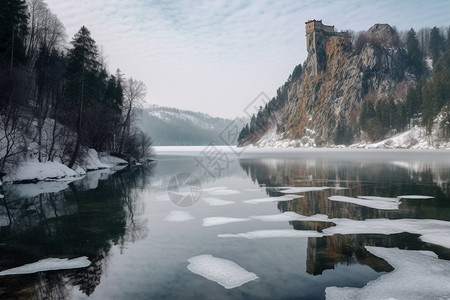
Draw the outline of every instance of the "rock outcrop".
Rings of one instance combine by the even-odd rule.
[[[369,97],[376,99],[398,98],[397,92],[398,86],[407,82],[406,73],[407,64],[406,53],[403,48],[398,47],[398,35],[392,27],[386,24],[376,24],[369,29],[366,34],[367,42],[357,52],[346,34],[334,32],[334,26],[325,26],[319,20],[306,22],[306,33],[308,56],[303,65],[302,75],[285,85],[287,89],[287,101],[277,114],[283,116],[276,122],[278,138],[296,140],[309,139],[315,147],[325,146],[333,144],[338,126],[350,128],[356,126],[360,114],[362,102]],[[249,138],[240,140],[241,145],[252,143],[259,145]]]

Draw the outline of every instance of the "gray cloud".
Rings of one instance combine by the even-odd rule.
[[[143,80],[149,88],[148,102],[185,108],[207,112],[211,114],[230,117],[243,114],[242,109],[261,91],[274,95],[278,86],[282,85],[294,67],[306,58],[304,22],[309,19],[321,19],[328,24],[333,24],[339,29],[365,30],[375,23],[388,23],[403,29],[448,25],[449,1],[358,1],[354,0],[336,1],[268,1],[223,0],[207,1],[189,0],[185,1],[111,0],[47,0],[49,6],[66,26],[68,36],[72,37],[83,24],[91,30],[93,38],[102,45],[109,58],[109,65],[113,72],[118,66],[129,76]]]

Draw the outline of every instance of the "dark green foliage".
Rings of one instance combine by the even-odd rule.
[[[445,40],[443,36],[441,35],[440,31],[437,27],[433,27],[430,34],[429,48],[433,63],[436,63],[439,58],[445,47]]]
[[[425,80],[423,77],[417,81],[415,86],[410,88],[407,95],[406,100],[405,107],[406,105],[406,114],[407,118],[411,119],[417,117],[417,115],[420,111],[422,104],[422,88],[424,84]]]
[[[26,61],[25,54],[25,39],[28,31],[27,22],[28,21],[27,6],[24,0],[2,0],[0,6],[0,60],[11,62],[12,59],[15,62],[23,63]]]
[[[410,30],[407,35],[407,38],[406,45],[410,67],[411,72],[418,78],[422,76],[424,68],[423,55],[420,49],[418,40],[417,39],[414,29],[410,29]]]

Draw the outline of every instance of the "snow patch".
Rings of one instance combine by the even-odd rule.
[[[427,251],[403,250],[396,248],[390,248],[372,247],[366,246],[366,249],[374,255],[379,257],[385,260],[395,268],[394,271],[384,275],[375,280],[371,281],[365,286],[361,288],[339,287],[327,287],[325,291],[326,293],[326,299],[421,299],[448,299],[450,296],[450,287],[449,283],[450,273],[450,262],[448,261],[439,259],[433,252]]]
[[[331,188],[329,187],[282,187],[280,191],[281,193],[288,194],[304,193],[308,192],[317,191],[321,191],[326,190]]]
[[[88,149],[87,154],[87,155],[84,159],[82,165],[83,169],[87,171],[102,169],[109,168],[112,166],[104,163],[103,163],[99,160],[99,156],[96,150],[94,149]]]
[[[171,211],[168,216],[167,215],[164,219],[164,221],[171,222],[182,222],[189,221],[194,219],[196,218],[189,213],[185,211]]]
[[[249,272],[234,262],[229,260],[224,259],[205,254],[193,257],[188,259],[189,265],[187,266],[188,270],[205,278],[221,285],[226,289],[230,289],[238,287],[248,282],[258,279],[258,277],[255,273]]]
[[[294,199],[301,198],[304,196],[296,195],[283,195],[285,196],[273,197],[268,197],[260,198],[245,200],[244,202],[248,204],[255,204],[271,202],[280,201],[290,201]]]
[[[423,200],[427,199],[431,199],[435,197],[432,196],[420,195],[401,195],[403,196],[398,196],[398,198],[405,199],[416,199],[418,200],[425,199]]]
[[[311,222],[320,221],[329,221],[328,216],[323,214],[318,214],[311,216],[304,216],[292,211],[289,211],[278,214],[271,215],[251,216],[250,218],[268,222],[292,221],[313,221]]]
[[[224,195],[230,195],[239,194],[240,192],[240,191],[228,189],[229,188],[224,188],[222,189],[215,189],[207,191],[206,192],[211,195],[219,196]]]
[[[77,175],[75,171],[60,163],[47,161],[49,162],[42,163],[35,161],[27,161],[20,164],[18,168],[13,172],[5,176],[4,182],[11,182],[36,181],[51,180],[65,178],[76,177]]]
[[[317,237],[322,237],[325,235],[316,231],[297,230],[291,229],[282,229],[280,230],[260,230],[252,231],[244,233],[230,234],[219,234],[218,237],[229,238],[244,238],[251,239],[272,238],[294,238]]]
[[[222,217],[208,217],[203,219],[203,226],[205,227],[221,225],[225,224],[238,222],[249,221],[250,219],[246,218],[242,218]]]
[[[351,203],[367,207],[383,210],[398,210],[400,203],[400,199],[391,200],[392,198],[372,197],[360,198],[356,198],[344,196],[332,196],[327,199],[334,201]]]
[[[72,269],[88,267],[91,263],[87,257],[83,256],[78,258],[70,259],[49,258],[40,260],[34,263],[28,264],[18,267],[10,269],[5,270],[0,272],[0,276],[10,275],[14,275],[27,274],[39,272],[50,271],[55,270]]]
[[[227,205],[235,203],[234,201],[224,200],[218,198],[208,197],[206,198],[202,198],[205,202],[212,206],[220,206]]]

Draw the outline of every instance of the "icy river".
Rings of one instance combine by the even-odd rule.
[[[157,148],[157,161],[151,164],[118,170],[102,170],[90,172],[82,180],[3,186],[4,198],[0,199],[0,299],[7,299],[250,299],[450,299],[450,151],[352,150],[335,149],[323,150],[258,150],[208,146],[176,148],[164,147]]]

